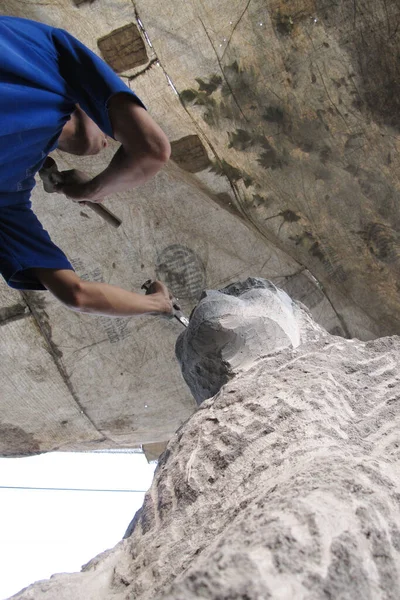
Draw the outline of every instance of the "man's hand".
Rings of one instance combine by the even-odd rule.
[[[86,173],[76,169],[72,169],[52,174],[51,178],[55,186],[54,192],[63,193],[68,198],[74,201],[80,202],[86,200],[93,202],[99,202],[104,198],[97,198],[91,184],[93,178]]]
[[[154,280],[151,284],[146,291],[146,295],[155,295],[160,298],[161,305],[164,303],[164,308],[159,311],[163,314],[170,316],[174,315],[173,314],[173,307],[172,303],[173,297],[165,284],[158,280]]]

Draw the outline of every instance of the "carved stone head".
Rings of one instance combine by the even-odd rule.
[[[300,325],[296,313],[296,307],[288,295],[267,280],[249,277],[246,281],[232,284],[220,290],[205,291],[191,316],[189,326],[178,338],[175,350],[185,380],[198,404],[215,395],[224,384],[238,372],[249,368],[257,358],[280,351],[288,347],[297,347],[300,343]]]

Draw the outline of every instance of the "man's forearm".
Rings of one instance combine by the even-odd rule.
[[[64,304],[74,311],[114,317],[126,317],[149,313],[172,314],[172,304],[168,290],[162,282],[154,282],[150,295],[144,295],[129,291],[116,286],[103,283],[84,281],[79,278],[73,270],[36,268],[31,270],[37,278],[50,292]]]
[[[88,200],[98,201],[113,193],[126,191],[143,183],[158,172],[168,159],[170,154],[170,145],[163,131],[153,120],[144,108],[140,106],[130,97],[125,94],[117,94],[109,102],[109,114],[115,138],[121,145],[108,167],[88,184],[90,188]]]
[[[128,154],[122,145],[118,150],[107,168],[86,184],[86,189],[85,198],[90,201],[97,202],[114,193],[123,192],[143,184],[160,170],[165,162],[157,157],[144,153]]]
[[[109,113],[115,139],[122,144],[114,156],[108,167],[101,173],[93,178],[76,169],[60,173],[60,180],[57,184],[57,191],[74,200],[88,200],[94,202],[100,202],[106,197],[112,194],[129,190],[143,183],[156,174],[169,159],[171,149],[168,139],[161,129],[144,109],[140,106],[127,94],[117,94],[109,102]]]
[[[160,293],[147,296],[128,291],[118,287],[104,283],[90,282],[81,282],[81,286],[76,305],[71,308],[79,312],[116,317],[125,317],[149,313],[170,313],[172,309],[171,301]]]

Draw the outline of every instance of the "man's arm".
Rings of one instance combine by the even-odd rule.
[[[65,269],[56,269],[36,268],[31,271],[43,285],[60,301],[67,307],[77,312],[88,313],[113,317],[128,317],[143,314],[172,314],[173,310],[172,303],[168,290],[164,284],[158,281],[153,282],[149,294],[145,295],[125,290],[116,286],[103,283],[83,281],[74,271]]]
[[[168,160],[170,155],[170,144],[165,134],[143,107],[139,106],[129,94],[119,93],[112,97],[108,107],[109,115],[115,139],[121,143],[121,147],[117,151],[109,165],[103,172],[88,181],[86,176],[79,171],[66,171],[65,184],[58,185],[58,191],[75,200],[88,200],[94,202],[100,202],[108,195],[129,190],[145,182],[159,171]]]

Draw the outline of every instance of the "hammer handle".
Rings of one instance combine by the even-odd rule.
[[[118,228],[122,222],[117,216],[104,206],[102,204],[86,201],[85,206],[90,209],[112,226],[115,228]]]

